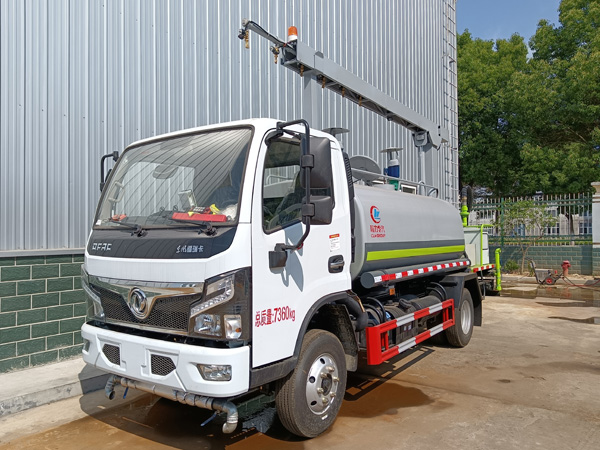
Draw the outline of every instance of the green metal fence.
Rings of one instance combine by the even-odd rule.
[[[536,246],[587,245],[592,243],[592,195],[587,193],[581,194],[553,195],[526,197],[488,198],[477,198],[474,203],[469,216],[469,225],[476,225],[488,224],[494,226],[488,229],[491,245],[519,245],[525,241],[530,241],[536,235]],[[541,230],[530,230],[522,227],[509,230],[504,228],[502,217],[504,212],[510,208],[511,204],[526,200],[533,200],[536,205],[543,206],[547,213],[556,218],[555,225]]]

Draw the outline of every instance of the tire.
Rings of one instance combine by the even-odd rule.
[[[455,312],[455,325],[447,329],[445,333],[449,343],[452,346],[461,348],[466,346],[471,339],[473,331],[474,317],[474,308],[472,298],[470,293],[465,287],[462,292],[462,297],[458,308]]]
[[[315,329],[308,331],[304,337],[297,366],[294,371],[278,383],[275,400],[277,413],[282,424],[290,432],[301,437],[312,438],[324,432],[334,421],[340,408],[345,392],[347,375],[344,350],[338,338],[330,332]]]

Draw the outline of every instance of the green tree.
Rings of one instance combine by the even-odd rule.
[[[590,182],[600,180],[600,2],[596,0],[562,0],[560,7],[559,26],[554,26],[542,20],[530,41],[533,57],[528,60],[522,39],[515,35],[508,41],[484,41],[473,39],[467,31],[458,37],[459,103],[459,148],[461,159],[461,174],[463,182],[491,188],[496,195],[526,195],[541,190],[547,193],[579,192],[590,190]]]
[[[545,235],[547,228],[556,225],[556,219],[551,214],[547,213],[544,207],[530,200],[525,200],[506,204],[498,224],[501,234],[505,238],[513,238],[520,248],[522,256],[521,263],[521,273],[525,273],[525,262],[529,248],[537,243]]]
[[[525,149],[523,173],[533,183],[546,177],[550,184],[543,190],[548,193],[584,191],[590,189],[590,183],[600,178],[600,3],[596,0],[562,0],[559,10],[559,26],[553,26],[544,21],[540,22],[536,33],[530,40],[533,56],[528,73],[522,78],[521,88],[512,91],[535,90],[537,86],[544,85],[544,103],[539,107],[544,119],[537,118],[531,129],[531,145],[537,146],[538,150]],[[549,161],[547,173],[542,174],[539,168]],[[534,153],[538,154],[537,161],[533,159]],[[539,170],[527,170],[534,167]]]
[[[518,172],[513,169],[520,167],[520,150],[522,143],[522,134],[511,110],[507,89],[515,73],[526,68],[527,60],[527,48],[520,36],[514,34],[510,40],[487,41],[472,38],[468,31],[458,36],[458,81],[459,103],[459,152],[461,160],[461,177],[464,184],[489,187],[498,195],[510,193],[518,179]]]

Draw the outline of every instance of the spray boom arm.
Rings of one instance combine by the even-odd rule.
[[[324,88],[330,89],[343,97],[384,117],[390,121],[400,124],[414,133],[415,145],[420,148],[430,143],[436,148],[449,139],[449,131],[442,127],[369,84],[352,73],[324,56],[321,52],[316,51],[305,44],[297,40],[297,32],[294,27],[290,27],[288,43],[283,41],[272,35],[250,19],[242,19],[242,27],[239,31],[238,37],[246,42],[246,48],[249,48],[249,32],[253,31],[273,43],[271,50],[275,57],[275,63],[281,54],[281,64],[303,76],[311,76]]]

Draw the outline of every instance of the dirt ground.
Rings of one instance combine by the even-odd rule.
[[[487,297],[484,306],[484,327],[476,328],[472,341],[465,349],[423,345],[381,366],[363,369],[362,373],[350,376],[343,406],[336,422],[326,433],[312,440],[298,440],[276,423],[265,433],[239,427],[235,435],[222,435],[218,418],[204,427],[200,424],[211,416],[210,412],[140,393],[130,392],[126,399],[108,402],[100,391],[3,418],[0,422],[0,449],[162,449],[364,449],[369,447],[417,450],[439,448],[464,449],[560,449],[597,450],[600,445],[600,288],[537,287],[533,285],[506,286],[502,297]],[[258,427],[272,415],[272,409],[267,407],[258,419]]]

